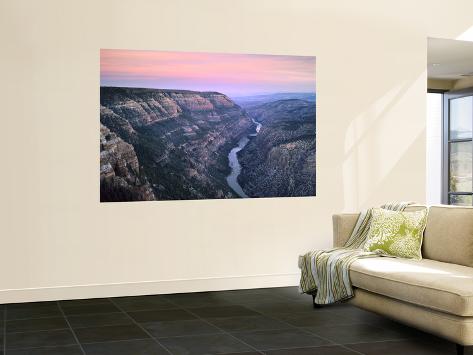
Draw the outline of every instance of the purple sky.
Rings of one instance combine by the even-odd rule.
[[[181,89],[200,91],[218,91],[233,97],[260,94],[284,92],[306,92],[315,93],[316,82],[315,67],[316,57],[303,56],[261,55],[183,52],[101,49],[101,86],[144,87],[148,88]]]

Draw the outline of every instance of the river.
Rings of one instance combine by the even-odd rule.
[[[255,137],[261,130],[262,124],[252,119],[253,122],[256,126],[255,133],[245,136],[241,138],[236,146],[229,152],[228,156],[229,166],[232,172],[227,177],[227,182],[230,187],[236,194],[242,198],[248,198],[249,196],[244,192],[242,188],[238,182],[238,177],[241,171],[241,166],[238,160],[237,153],[243,149],[249,142],[251,137]]]

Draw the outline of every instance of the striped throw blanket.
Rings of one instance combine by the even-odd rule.
[[[361,213],[350,237],[343,248],[336,248],[325,250],[313,251],[299,257],[299,267],[301,270],[300,291],[306,293],[314,295],[314,302],[317,304],[329,304],[344,300],[353,297],[353,290],[349,276],[349,269],[352,263],[358,259],[363,258],[380,256],[374,252],[367,252],[363,250],[363,246],[368,233],[371,221],[372,209],[369,209]],[[392,203],[381,206],[381,208],[398,211],[404,210],[410,203]]]

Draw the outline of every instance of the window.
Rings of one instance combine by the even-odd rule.
[[[472,178],[473,168],[473,90],[466,90],[464,91],[444,93],[443,130],[443,203],[455,205],[462,205],[473,206],[473,182]]]
[[[442,201],[442,118],[443,96],[443,92],[431,91],[429,90],[427,97],[427,113],[426,136],[426,204],[431,205],[440,204]]]

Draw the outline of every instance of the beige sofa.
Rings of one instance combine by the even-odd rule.
[[[348,301],[356,306],[388,317],[411,326],[440,336],[456,343],[458,354],[463,354],[464,346],[473,345],[473,207],[434,206],[430,208],[422,248],[423,260],[418,261],[385,257],[360,259],[353,263],[350,270],[350,277],[355,290],[355,297]],[[358,214],[338,214],[333,216],[333,242],[336,247],[343,246],[348,238],[356,222]],[[416,210],[427,207],[419,206],[411,206],[406,210]]]

